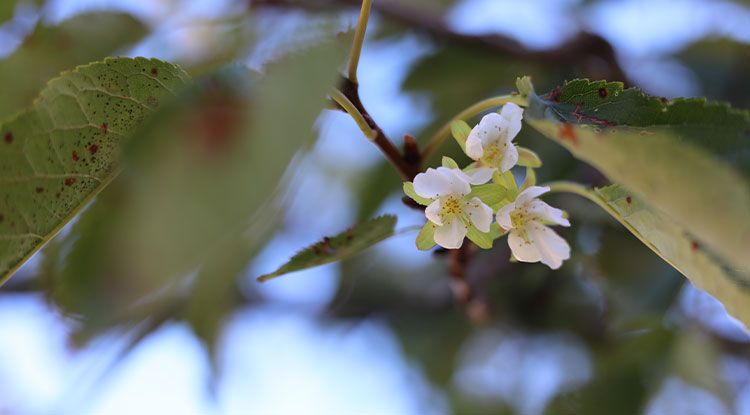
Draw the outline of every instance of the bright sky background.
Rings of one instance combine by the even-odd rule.
[[[76,353],[65,341],[72,324],[34,295],[0,295],[0,414],[11,408],[25,414],[215,414],[436,414],[448,412],[443,392],[428,382],[417,365],[406,357],[388,326],[375,318],[356,322],[322,323],[315,314],[331,300],[339,277],[339,267],[334,264],[298,273],[260,286],[260,292],[272,300],[268,306],[240,312],[231,318],[221,345],[222,375],[212,396],[207,388],[210,370],[205,351],[186,326],[174,323],[145,340],[103,379],[101,375],[123,345],[121,338],[103,339]],[[690,72],[663,56],[702,36],[725,35],[750,43],[750,11],[727,3],[692,0],[633,0],[604,2],[584,14],[582,25],[612,40],[633,65],[627,68],[636,81],[652,77],[657,67],[670,82],[651,82],[652,92],[667,96],[700,94]],[[519,409],[537,413],[558,391],[585,382],[590,376],[590,362],[586,348],[564,332],[535,338],[499,327],[480,332],[467,344],[462,356],[476,356],[458,363],[456,387],[481,399],[502,399]],[[294,178],[297,195],[290,203],[306,207],[295,212],[315,212],[315,220],[302,214],[288,217],[285,223],[296,232],[280,232],[249,269],[253,276],[273,269],[299,248],[323,235],[337,232],[351,224],[354,202],[346,191],[351,172],[372,165],[380,156],[374,147],[344,139],[360,134],[355,124],[341,113],[327,113],[320,120],[321,139],[315,152],[306,159],[306,176]],[[429,105],[419,97],[401,94],[398,87],[408,67],[429,50],[411,35],[389,42],[366,43],[361,62],[362,99],[385,130],[396,136],[426,123],[431,117]],[[533,49],[554,46],[565,40],[576,21],[571,9],[580,3],[575,0],[532,0],[526,1],[466,0],[449,13],[448,24],[466,33],[497,32],[515,37]],[[227,0],[182,1],[177,14],[159,0],[55,0],[44,14],[43,21],[58,21],[85,10],[103,8],[127,10],[158,28],[157,33],[129,53],[163,58],[188,53],[193,38],[184,26],[192,20],[226,12]],[[741,340],[749,337],[715,300],[688,286],[681,296],[680,307],[686,313],[700,315],[703,322]],[[684,410],[714,410],[723,403],[704,391],[672,378],[665,380],[660,396],[646,409],[648,414],[662,414],[665,400],[691,395]],[[412,234],[403,234],[379,246],[374,252],[420,267],[432,261],[429,255],[415,251]],[[400,214],[400,228],[419,223],[420,218],[393,198],[384,210]],[[341,168],[350,173],[343,176],[325,167],[331,157],[344,153],[350,162]],[[750,397],[735,404],[750,411]],[[322,184],[326,182],[326,198],[317,197]],[[741,367],[729,375],[742,378]],[[659,30],[637,30],[645,25]],[[10,39],[5,54],[15,45]],[[0,44],[5,35],[0,26]],[[694,313],[709,308],[712,313]]]

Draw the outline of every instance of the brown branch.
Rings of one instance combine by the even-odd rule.
[[[586,76],[629,83],[624,71],[617,60],[615,50],[607,40],[598,35],[586,32],[582,32],[557,48],[548,50],[530,50],[512,38],[500,35],[467,35],[456,32],[447,27],[440,16],[426,12],[422,9],[392,0],[375,0],[372,9],[393,20],[428,33],[436,38],[463,45],[491,51],[498,54],[537,63],[558,65],[571,64],[587,64]],[[316,10],[325,10],[346,5],[358,5],[360,0],[252,0],[252,7],[267,6],[298,7]]]
[[[372,130],[378,133],[373,141],[389,161],[405,180],[412,181],[420,171],[421,157],[414,157],[411,153],[408,161],[387,137],[363,106],[358,93],[358,85],[347,78],[343,78],[340,90],[346,96],[362,115]],[[407,138],[406,142],[407,152],[410,152],[411,144]]]

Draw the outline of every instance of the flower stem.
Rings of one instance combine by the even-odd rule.
[[[468,118],[477,114],[487,109],[502,105],[509,102],[515,103],[521,106],[528,106],[528,101],[524,98],[518,95],[504,95],[486,99],[478,102],[470,106],[455,116],[431,137],[422,152],[422,160],[426,160],[443,142],[448,136],[451,130],[451,124],[455,121]]]
[[[377,132],[371,128],[363,116],[354,105],[342,92],[337,89],[332,89],[330,93],[331,98],[338,104],[351,116],[368,140],[373,141],[377,136]]]
[[[363,43],[372,3],[372,0],[363,0],[359,18],[356,28],[348,67],[348,79],[356,84],[358,82],[357,77],[357,69]]]
[[[595,203],[603,209],[619,222],[645,245],[648,247],[666,262],[679,271],[684,274],[674,263],[662,255],[662,254],[651,242],[647,240],[615,210],[603,199],[592,190],[578,183],[565,181],[558,181],[545,184],[550,187],[550,192],[563,192],[576,194],[586,198]]]

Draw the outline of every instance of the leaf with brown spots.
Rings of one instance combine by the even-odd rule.
[[[156,108],[148,103],[152,97],[158,97],[161,101],[172,96],[190,80],[188,76],[180,67],[153,59],[137,58],[118,58],[79,67],[51,81],[32,107],[10,120],[0,123],[0,136],[5,137],[0,143],[0,214],[4,219],[0,224],[0,284],[5,280],[24,262],[80,211],[116,174],[121,144]],[[160,75],[157,79],[146,72],[158,66]],[[84,158],[79,155],[96,152],[96,158]]]
[[[693,236],[667,216],[650,208],[623,188],[616,184],[590,192],[612,208],[619,221],[629,223],[632,232],[636,233],[650,244],[649,248],[655,251],[686,277],[697,287],[711,294],[723,303],[729,313],[750,327],[750,276],[741,274],[740,270],[734,270],[722,263],[721,259],[695,241]]]
[[[656,211],[668,216],[679,226],[694,235],[695,240],[735,269],[750,273],[750,256],[746,253],[750,243],[750,138],[744,132],[750,128],[750,113],[732,109],[726,104],[707,102],[704,98],[676,99],[666,102],[657,97],[649,97],[637,88],[624,89],[621,83],[600,81],[575,80],[566,83],[553,93],[554,100],[541,98],[532,91],[528,95],[529,107],[524,114],[524,121],[549,138],[565,147],[577,158],[593,165],[612,181],[630,189],[633,199],[638,198]]]

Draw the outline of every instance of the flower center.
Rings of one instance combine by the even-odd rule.
[[[506,150],[508,143],[500,143],[498,140],[484,147],[483,158],[485,162],[493,167],[498,167]]]
[[[526,206],[518,207],[511,212],[511,224],[514,229],[522,229],[526,227],[529,222],[535,219],[530,213]]]
[[[448,218],[462,213],[462,209],[460,205],[460,201],[456,197],[452,196],[449,196],[441,200],[441,208],[440,215],[444,220]]]

